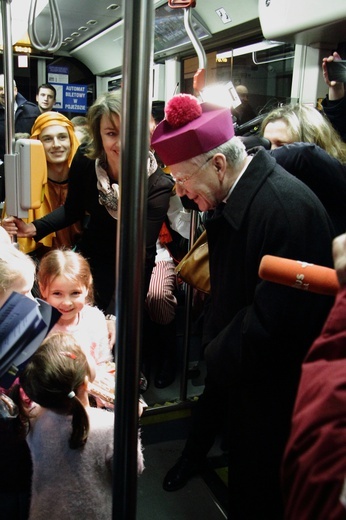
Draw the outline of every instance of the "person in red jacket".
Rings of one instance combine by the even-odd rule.
[[[293,414],[291,431],[284,455],[282,470],[282,484],[285,501],[285,520],[322,520],[327,519],[340,520],[346,518],[346,422],[345,418],[346,398],[346,233],[334,239],[333,248],[334,263],[340,285],[340,289],[320,335],[314,342],[303,363],[301,377]]]

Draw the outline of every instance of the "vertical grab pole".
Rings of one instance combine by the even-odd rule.
[[[205,80],[206,64],[207,60],[205,52],[203,46],[199,40],[195,30],[193,26],[192,19],[192,12],[190,7],[188,8],[184,8],[184,23],[186,31],[195,50],[198,58],[198,67],[199,67],[194,76],[193,84],[194,90],[200,93],[205,86]]]
[[[13,154],[14,138],[14,108],[13,69],[13,59],[12,36],[12,27],[11,4],[12,0],[1,0],[2,31],[3,35],[4,69],[5,107],[5,119],[6,123],[5,128],[5,154]]]
[[[195,74],[193,84],[194,89],[199,95],[205,84],[206,54],[202,45],[198,38],[193,26],[192,19],[192,13],[191,9],[197,4],[193,1],[179,2],[184,7],[184,23],[185,29],[196,52],[198,59],[198,69]],[[186,401],[187,397],[189,352],[190,350],[191,318],[192,303],[193,297],[193,288],[187,284],[186,290],[185,311],[185,323],[183,349],[183,353],[182,372],[180,386],[180,401]],[[194,211],[191,219],[190,236],[190,248],[194,243],[197,224],[197,212]],[[173,8],[180,8],[179,3],[175,6],[173,0],[169,0],[169,5]]]
[[[122,520],[132,520],[136,518],[137,493],[137,445],[138,423],[139,371],[141,341],[143,304],[144,300],[143,282],[145,251],[147,195],[147,166],[149,143],[150,74],[153,42],[153,0],[127,0],[124,5],[123,97],[122,101],[121,134],[120,212],[118,226],[116,272],[116,305],[117,327],[115,414],[113,494],[113,519]]]
[[[5,146],[4,165],[5,179],[16,176],[15,165],[14,148],[15,142],[14,135],[15,131],[14,114],[14,91],[13,84],[14,80],[13,65],[12,29],[11,0],[1,0],[1,6],[2,27],[3,39],[3,51],[4,55],[3,59],[4,73],[5,105]],[[18,247],[17,236],[15,234],[10,240]],[[18,190],[15,197],[19,197]]]
[[[190,347],[191,321],[191,317],[193,294],[193,289],[190,285],[186,284],[185,295],[185,323],[184,330],[182,370],[180,385],[180,401],[187,401],[188,374],[188,370]],[[195,234],[197,226],[197,218],[198,212],[193,210],[191,217],[190,232],[189,243],[191,248],[195,240]]]

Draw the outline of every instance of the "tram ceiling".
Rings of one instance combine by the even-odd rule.
[[[268,39],[280,39],[291,42],[312,45],[314,41],[327,42],[337,38],[344,39],[346,18],[346,0],[335,0],[332,10],[326,12],[322,8],[323,0],[316,0],[316,6],[322,7],[311,10],[309,2],[303,3],[299,0],[277,0],[271,3],[264,0],[247,0],[243,2],[231,2],[224,0],[217,2],[210,0],[195,0],[195,7],[191,8],[195,20],[201,24],[208,36],[215,36],[234,32],[235,28],[245,23],[256,20],[260,21],[264,36]],[[92,46],[96,38],[101,39],[104,51],[111,47],[112,43],[122,41],[122,23],[124,12],[125,0],[55,0],[62,20],[63,42],[57,54],[77,52],[79,48],[89,42],[88,51],[92,50]],[[177,16],[182,15],[183,9],[171,9],[168,5],[168,0],[153,0],[155,8],[155,56],[164,56],[167,48],[169,52],[169,39],[175,37]],[[50,36],[50,7],[49,2],[36,19],[37,31],[42,41],[47,41]],[[18,4],[23,6],[29,4],[29,0],[12,0],[12,5]],[[37,0],[43,4],[46,0]],[[202,38],[206,38],[203,32]]]
[[[63,36],[63,43],[58,51],[54,52],[54,56],[70,56],[76,58],[86,65],[95,74],[103,74],[121,67],[122,63],[123,33],[123,21],[125,0],[117,0],[113,2],[109,0],[56,0],[62,24]],[[203,40],[230,30],[246,22],[249,18],[258,20],[258,0],[247,0],[246,8],[242,5],[235,8],[227,1],[221,2],[226,7],[221,7],[213,2],[202,0],[196,0],[196,5],[192,10],[193,20],[199,32],[198,36]],[[155,14],[155,36],[154,40],[155,60],[174,54],[177,49],[181,50],[192,46],[184,28],[183,9],[173,9],[169,7],[167,0],[154,0]],[[42,43],[48,41],[50,36],[50,8],[49,3],[37,17],[35,21],[36,30]],[[14,2],[28,0],[12,0]]]
[[[191,8],[194,19],[200,24],[202,33],[199,39],[207,41],[211,37],[224,40],[228,35],[230,41],[234,41],[242,26],[256,22],[259,35],[261,25],[265,38],[312,45],[314,41],[325,42],[345,34],[345,0],[335,0],[332,12],[326,12],[322,9],[314,9],[312,13],[298,0],[278,0],[274,3],[263,0],[247,0],[243,2],[232,2],[225,0],[218,2],[211,0],[196,0],[195,8]],[[54,55],[71,55],[83,62],[88,61],[97,68],[91,72],[98,74],[101,69],[116,68],[117,64],[112,67],[106,67],[104,61],[113,55],[122,54],[123,32],[122,22],[124,13],[125,0],[55,0],[62,22],[62,45]],[[184,33],[183,21],[177,19],[178,15],[183,15],[183,9],[171,9],[168,5],[168,0],[154,0],[155,14],[155,59],[163,59],[177,51],[185,50],[186,44],[178,39],[179,29]],[[35,20],[36,31],[42,44],[49,41],[51,30],[51,6],[49,0],[38,0],[38,4],[44,7]],[[13,15],[13,33],[20,23],[19,17],[27,22],[30,0],[12,0],[11,7]],[[316,0],[317,4],[322,4],[324,0]]]
[[[309,15],[309,28],[304,25],[305,16],[298,17],[293,15],[296,9],[290,8],[292,1],[297,4],[299,0],[278,0],[281,6],[279,12],[273,12],[276,2],[269,3],[264,0],[247,0],[243,2],[231,2],[224,0],[217,2],[210,0],[196,0],[196,4],[192,11],[193,19],[198,27],[198,37],[207,49],[209,42],[235,42],[256,29],[258,37],[261,32],[261,25],[265,38],[312,45],[314,41],[324,42],[329,40],[345,30],[345,0],[335,0],[339,10],[337,20],[326,19],[322,22],[326,14],[315,16],[313,21]],[[76,58],[89,68],[94,75],[103,75],[121,68],[123,48],[123,21],[125,0],[56,0],[62,24],[62,45],[52,56],[68,56]],[[179,52],[187,53],[192,46],[185,33],[183,18],[183,9],[171,9],[168,5],[168,0],[154,0],[155,15],[154,57],[157,63]],[[49,41],[51,30],[51,9],[49,1],[35,20],[36,31],[42,44]],[[29,0],[12,0],[12,10],[17,6],[24,16]],[[15,27],[18,23],[15,17],[11,26]],[[272,23],[279,17],[282,23]],[[45,0],[38,0],[44,5]],[[297,27],[298,20],[302,27]],[[292,17],[292,27],[289,22]]]
[[[123,12],[124,0],[117,0],[113,2],[110,0],[57,0],[57,6],[61,18],[63,34],[63,41],[58,53],[67,53],[72,49],[92,39],[123,19]],[[50,7],[48,3],[36,19],[36,29],[41,41],[44,42],[49,39],[51,29],[50,22]]]
[[[63,45],[61,49],[69,52],[92,38],[101,34],[109,28],[116,30],[116,25],[123,19],[125,0],[96,0],[56,0],[63,27]],[[247,19],[253,14],[252,18],[258,16],[257,0],[247,0],[246,8],[242,6],[231,7],[227,0],[223,0],[224,7],[217,8],[218,4],[204,0],[196,0],[196,5],[192,10],[193,15],[213,34],[224,30],[233,25],[237,25]],[[50,32],[50,8],[48,3],[36,19],[37,29],[43,40],[49,38]],[[168,0],[154,0],[156,14],[155,18],[163,20],[163,10],[167,11],[173,21],[177,16],[182,15],[183,9],[173,9],[168,6]],[[169,28],[174,30],[174,25]]]
[[[325,9],[325,0],[314,0],[314,2],[303,2],[300,0],[277,0],[273,2],[266,0],[259,0],[259,14],[263,35],[268,39],[277,40],[314,47],[327,49],[331,49],[336,46],[338,42],[345,42],[346,36],[346,4],[345,0],[335,0],[329,9]]]

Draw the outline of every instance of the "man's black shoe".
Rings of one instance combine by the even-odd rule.
[[[175,379],[176,375],[176,368],[174,364],[167,361],[163,363],[163,364],[158,371],[155,377],[154,383],[156,388],[162,389],[165,388],[173,383]]]
[[[166,491],[175,491],[184,487],[190,478],[198,473],[200,465],[196,463],[185,457],[180,457],[175,465],[169,470],[164,479],[163,484],[163,489]]]

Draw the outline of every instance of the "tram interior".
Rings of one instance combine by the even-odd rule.
[[[263,115],[279,104],[299,100],[310,104],[325,94],[325,88],[318,65],[325,54],[345,40],[346,16],[344,0],[335,0],[330,18],[324,4],[316,1],[312,13],[306,13],[300,0],[282,0],[278,9],[275,5],[266,8],[263,0],[246,0],[238,3],[197,0],[192,14],[198,36],[206,52],[206,84],[221,83],[246,84],[250,94],[249,98],[257,118],[238,130],[239,135],[255,132]],[[202,519],[215,520],[226,518],[227,497],[227,452],[220,435],[208,456],[209,467],[201,474],[193,478],[185,488],[173,493],[167,493],[162,488],[162,481],[167,471],[179,457],[188,431],[193,407],[203,389],[205,370],[201,348],[202,304],[196,311],[186,329],[186,306],[194,296],[184,283],[177,289],[178,305],[176,342],[178,357],[177,377],[172,385],[160,390],[154,386],[152,372],[150,385],[144,395],[148,407],[141,419],[141,425],[146,469],[138,481],[137,519],[197,520]],[[18,59],[31,44],[23,42],[14,46],[14,74],[20,91],[29,99],[33,99],[37,84],[47,79],[50,66],[69,67],[69,83],[85,83],[88,87],[88,107],[100,91],[121,88],[124,29],[123,21],[125,0],[118,0],[113,3],[109,0],[57,0],[63,33],[61,46],[55,53],[34,49],[28,53],[29,64],[27,68],[20,69]],[[194,76],[199,66],[199,60],[185,31],[182,10],[168,8],[167,1],[155,0],[152,103],[163,103],[177,91],[193,93]],[[41,42],[47,42],[50,36],[51,18],[50,5],[46,4],[36,19],[36,26]],[[18,2],[13,0],[13,26],[19,23],[20,14],[15,10]],[[310,64],[316,64],[315,70],[311,71]],[[302,69],[298,78],[297,66]]]

